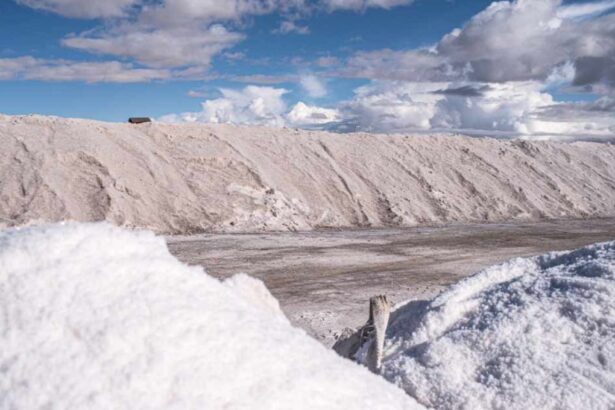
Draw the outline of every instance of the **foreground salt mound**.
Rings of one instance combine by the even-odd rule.
[[[136,125],[36,116],[0,116],[0,226],[18,226],[40,221],[108,221],[121,226],[142,227],[165,233],[189,233],[205,231],[253,231],[306,230],[323,227],[379,227],[464,222],[615,216],[615,145],[583,142],[571,143],[512,141],[444,135],[409,135],[339,134],[312,131],[218,124],[165,125],[155,123]]]
[[[134,233],[104,225],[72,225],[0,231],[0,408],[5,409],[139,409],[143,408],[274,409],[345,409],[354,408],[409,409],[421,407],[396,387],[355,364],[340,358],[289,324],[273,298],[259,281],[240,275],[222,283],[204,273],[201,268],[184,266],[169,254],[164,240],[147,232]]]
[[[390,324],[384,369],[384,377],[396,383],[421,402],[438,408],[563,409],[615,409],[615,242],[607,242],[568,252],[553,253],[531,259],[517,259],[485,270],[457,284],[428,304],[412,303],[395,312]]]

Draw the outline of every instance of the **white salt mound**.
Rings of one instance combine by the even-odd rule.
[[[384,365],[385,377],[399,385],[424,404],[438,408],[499,409],[615,409],[615,242],[607,242],[568,252],[551,253],[540,257],[514,260],[485,270],[457,284],[425,306],[413,302],[395,312],[390,325]]]
[[[153,123],[136,125],[36,116],[0,116],[0,227],[20,226],[42,221],[108,221],[120,226],[140,227],[166,233],[303,230],[327,227],[382,227],[463,222],[482,222],[615,216],[615,145],[583,142],[572,143],[513,141],[444,135],[406,135],[346,134],[219,124],[166,125]]]
[[[402,391],[358,365],[340,358],[301,331],[290,326],[275,300],[261,282],[244,275],[237,276],[223,283],[205,274],[201,268],[184,266],[168,253],[164,239],[147,232],[129,232],[103,224],[69,224],[0,232],[0,409],[223,409],[345,409],[356,408],[405,409],[422,408]]]

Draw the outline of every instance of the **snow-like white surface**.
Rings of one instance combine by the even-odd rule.
[[[615,242],[607,242],[568,252],[551,253],[540,257],[514,260],[487,269],[455,285],[425,306],[413,302],[395,311],[389,328],[384,367],[385,377],[401,386],[422,403],[440,408],[547,409],[615,409]]]
[[[460,222],[478,222],[615,216],[615,145],[581,142],[570,144],[547,142],[512,141],[444,135],[410,135],[338,134],[313,131],[219,124],[168,125],[156,123],[136,125],[36,116],[0,116],[0,227],[25,225],[40,221],[108,221],[117,225],[146,228],[165,233],[304,230],[322,227],[383,227]],[[335,115],[305,107],[301,115],[315,121],[331,121]]]
[[[338,357],[301,331],[290,326],[275,300],[261,282],[244,275],[236,276],[222,283],[204,273],[202,268],[184,266],[168,253],[164,239],[147,232],[130,232],[104,224],[71,224],[0,231],[0,408],[5,409],[157,409],[177,408],[188,409],[332,409],[369,408],[392,409],[421,407],[399,389],[356,364]]]

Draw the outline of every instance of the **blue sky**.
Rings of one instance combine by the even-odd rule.
[[[614,1],[517,0],[495,3],[479,0],[208,0],[1,0],[0,13],[0,112],[7,114],[37,113],[123,122],[130,115],[147,115],[167,121],[231,122],[281,126],[386,132],[444,131],[540,137],[611,139],[614,134],[615,32]]]

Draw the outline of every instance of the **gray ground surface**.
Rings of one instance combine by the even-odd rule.
[[[353,328],[363,324],[367,318],[368,297],[378,294],[386,294],[394,303],[432,297],[446,286],[482,268],[519,256],[528,256],[554,250],[566,250],[597,242],[615,239],[615,219],[586,220],[499,224],[481,224],[395,229],[320,231],[297,233],[237,234],[214,234],[168,237],[169,248],[181,261],[204,266],[209,274],[219,278],[224,278],[239,272],[244,272],[263,280],[293,323],[328,345],[333,343],[338,332],[347,327]]]

